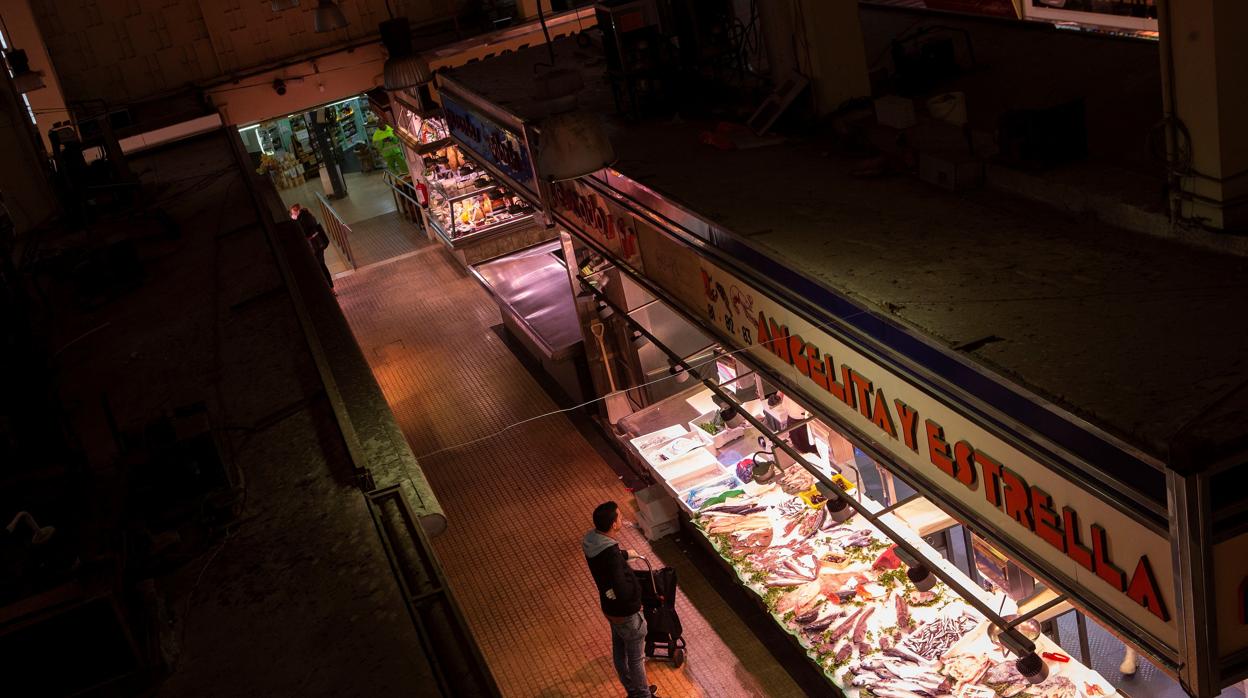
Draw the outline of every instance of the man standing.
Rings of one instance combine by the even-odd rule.
[[[586,533],[582,541],[583,550],[599,593],[601,609],[611,626],[614,664],[620,680],[629,698],[651,698],[656,687],[648,684],[643,653],[647,625],[641,611],[641,588],[636,576],[627,564],[627,560],[638,556],[635,551],[620,550],[617,537],[621,528],[621,519],[616,502],[607,502],[597,506],[593,513],[594,529]]]
[[[296,203],[292,205],[289,211],[291,219],[298,222],[304,235],[312,249],[317,260],[323,271],[326,280],[332,291],[334,287],[333,278],[325,262],[325,251],[329,245],[329,238],[321,225],[309,210]]]

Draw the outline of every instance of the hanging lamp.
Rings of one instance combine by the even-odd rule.
[[[382,42],[387,50],[388,56],[383,66],[383,83],[386,90],[391,91],[415,87],[428,82],[432,79],[432,73],[426,60],[413,51],[409,20],[403,16],[382,22],[379,27]]]
[[[610,165],[615,161],[615,154],[600,117],[582,110],[553,114],[540,122],[538,169],[541,176],[549,181],[560,181],[573,179],[590,174]]]

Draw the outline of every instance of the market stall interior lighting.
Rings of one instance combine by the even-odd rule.
[[[1031,684],[1038,684],[1043,682],[1049,677],[1049,670],[1047,665],[1042,658],[1033,651],[1022,656],[1016,661],[1015,666],[1021,675]]]
[[[908,567],[906,574],[907,577],[919,591],[929,591],[934,588],[937,582],[936,578],[926,566],[922,564],[919,564]]]

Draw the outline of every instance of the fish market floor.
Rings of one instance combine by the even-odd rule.
[[[594,587],[581,552],[580,537],[590,526],[590,511],[601,501],[612,499],[631,512],[633,500],[610,466],[562,413],[500,432],[505,426],[558,408],[493,329],[501,323],[496,304],[475,280],[439,245],[422,241],[415,254],[338,279],[339,300],[386,396],[445,511],[449,530],[433,541],[454,591],[504,695],[548,698],[624,695],[613,670],[608,626],[598,610]],[[623,543],[678,571],[680,593],[677,604],[688,646],[688,662],[678,669],[661,662],[648,662],[648,674],[662,696],[801,696],[802,690],[693,563],[669,539],[650,547],[637,530],[624,532]]]

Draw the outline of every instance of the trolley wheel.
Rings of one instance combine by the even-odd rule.
[[[682,648],[677,648],[671,654],[671,660],[673,667],[680,667],[685,663],[686,657],[686,651]]]

